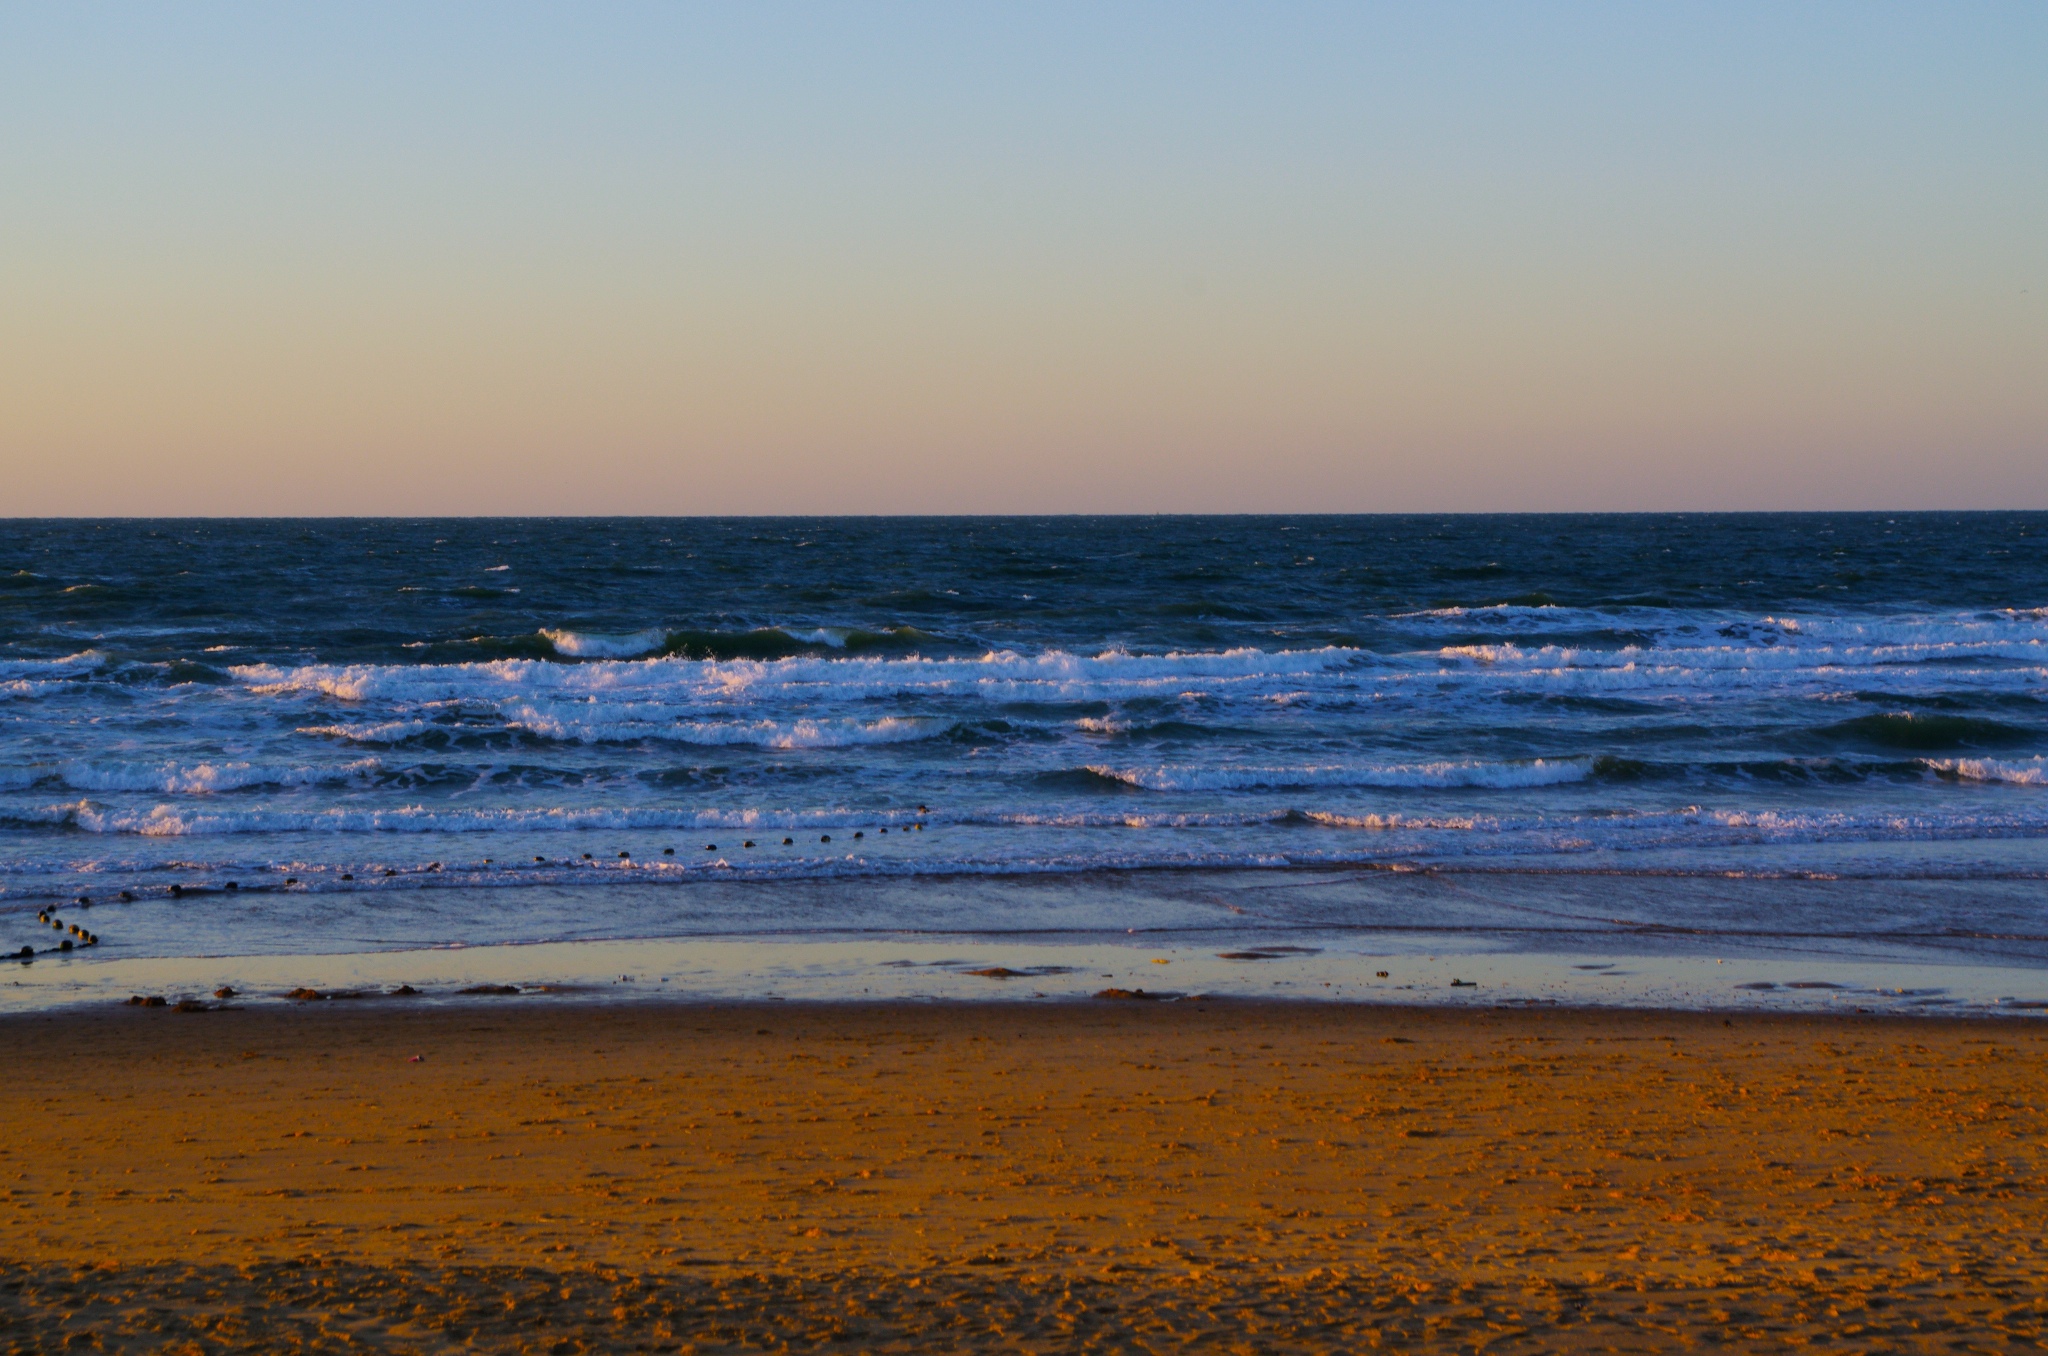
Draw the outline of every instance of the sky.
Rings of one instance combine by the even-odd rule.
[[[2048,508],[2048,6],[2031,4],[975,4],[119,4],[0,7],[0,515],[1403,511]]]

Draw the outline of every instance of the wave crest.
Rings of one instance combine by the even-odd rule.
[[[559,655],[580,658],[632,658],[657,652],[667,644],[668,634],[665,629],[655,628],[624,635],[593,634],[543,628],[539,633]]]
[[[2027,786],[2048,786],[2048,756],[2036,756],[2030,759],[2010,760],[1988,759],[1937,759],[1923,760],[1924,764],[1937,775],[1950,780],[2003,783]]]

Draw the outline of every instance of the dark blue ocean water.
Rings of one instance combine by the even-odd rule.
[[[2024,960],[2048,950],[2048,514],[0,522],[0,947],[37,943],[36,907],[82,895],[130,910],[99,929],[161,953],[665,934],[693,926],[772,933],[841,927],[1116,929],[1128,921],[1099,883],[1150,868],[1198,913],[1209,873],[1339,871],[1355,886],[1273,924],[1471,926],[1474,903],[1574,927],[1938,939]],[[966,877],[1034,879],[1033,891],[906,889]],[[1075,882],[1055,909],[1042,886]]]

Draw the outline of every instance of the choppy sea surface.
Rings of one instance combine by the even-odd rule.
[[[1924,963],[2048,973],[2048,514],[1064,518],[0,521],[0,951],[37,950],[36,972],[145,958],[378,953],[516,943],[841,937],[1242,947],[1296,941],[1328,951],[1746,956],[1824,965]],[[101,939],[61,957],[49,910]]]

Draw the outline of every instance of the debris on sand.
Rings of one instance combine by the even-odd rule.
[[[1138,989],[1109,988],[1098,992],[1093,996],[1099,999],[1147,1001],[1166,1001],[1179,998],[1181,994],[1170,992],[1154,992]]]
[[[1292,956],[1303,956],[1319,954],[1321,948],[1291,946],[1269,946],[1218,954],[1221,959],[1254,961],[1280,959]]]
[[[995,966],[964,970],[959,972],[968,975],[999,979],[1026,977],[1042,977],[1071,973],[1074,967],[1043,965],[1015,969],[1003,966]]]
[[[462,989],[458,992],[463,995],[518,995],[521,991],[516,985],[495,985],[485,984]]]

